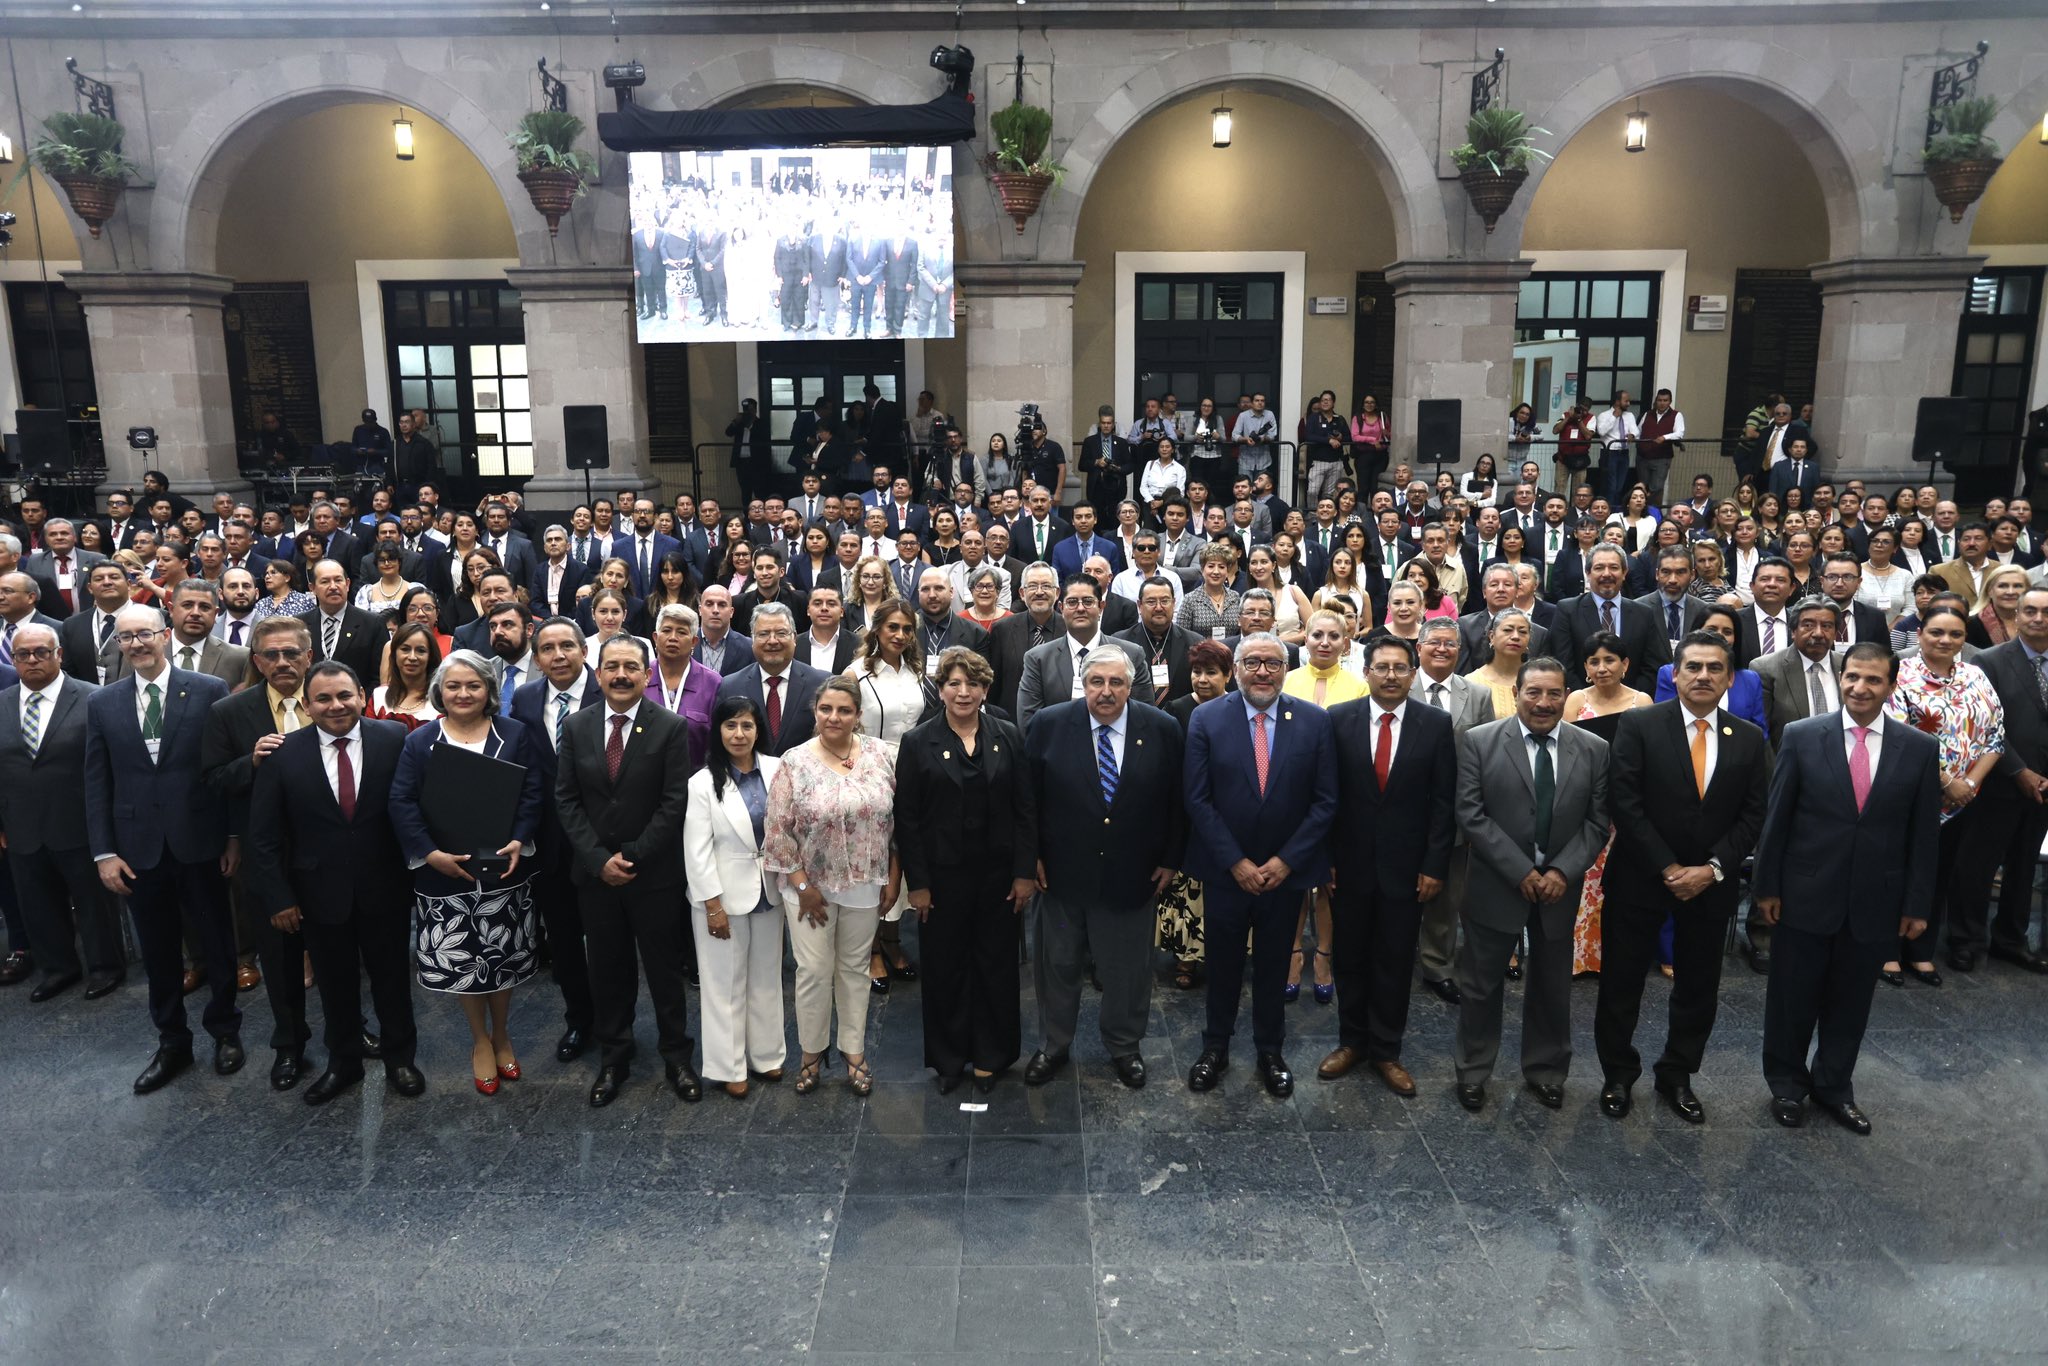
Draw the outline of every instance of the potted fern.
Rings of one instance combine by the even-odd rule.
[[[989,122],[996,149],[987,158],[988,173],[1006,213],[1013,218],[1018,235],[1023,233],[1026,221],[1039,210],[1048,191],[1064,177],[1064,166],[1046,157],[1051,137],[1052,115],[1041,107],[1018,101],[991,114]]]
[[[1534,146],[1533,136],[1548,131],[1529,126],[1525,115],[1512,109],[1489,107],[1473,113],[1467,123],[1467,140],[1450,153],[1470,200],[1490,235],[1525,181],[1533,158],[1549,159],[1550,154]]]
[[[28,163],[17,175],[17,181],[33,165],[64,190],[77,216],[85,222],[92,238],[100,238],[102,226],[113,216],[129,177],[137,173],[135,165],[121,154],[124,130],[118,120],[89,114],[60,113],[43,120],[44,135],[30,149]]]
[[[585,128],[579,117],[566,111],[543,110],[526,113],[508,141],[515,154],[518,175],[536,209],[545,217],[551,237],[556,235],[560,219],[586,190],[586,181],[598,172],[596,157],[573,146]]]
[[[1997,142],[1985,133],[1998,111],[1997,100],[1987,97],[1971,97],[1929,110],[1931,118],[1941,129],[1928,139],[1923,155],[1927,176],[1939,202],[1950,211],[1952,222],[1960,222],[1965,211],[1980,198],[2002,163]]]

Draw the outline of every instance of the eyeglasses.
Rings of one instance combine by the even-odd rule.
[[[1239,668],[1246,673],[1272,673],[1284,671],[1286,667],[1285,660],[1249,659],[1239,660]]]
[[[17,647],[13,652],[13,658],[18,661],[37,661],[52,658],[56,652],[50,647]]]
[[[1404,664],[1393,664],[1377,663],[1367,667],[1366,672],[1376,677],[1389,678],[1396,678],[1405,677],[1415,672],[1411,666]]]
[[[167,633],[167,629],[143,631],[127,631],[118,633],[113,637],[116,643],[125,646],[145,643]]]
[[[281,647],[256,651],[256,656],[260,659],[271,662],[296,662],[305,656],[306,651],[296,647]]]

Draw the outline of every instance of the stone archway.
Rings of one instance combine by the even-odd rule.
[[[1391,99],[1353,68],[1293,44],[1259,40],[1244,40],[1192,48],[1145,67],[1104,99],[1060,155],[1069,174],[1044,210],[1037,238],[1039,259],[1064,261],[1073,254],[1083,203],[1096,174],[1118,141],[1155,111],[1203,87],[1229,81],[1234,88],[1251,88],[1320,110],[1335,111],[1357,130],[1362,149],[1393,212],[1398,258],[1442,258],[1450,253],[1442,195],[1434,174],[1434,159]]]

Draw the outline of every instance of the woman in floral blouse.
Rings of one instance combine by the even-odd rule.
[[[1941,825],[1934,897],[1923,932],[1916,938],[1902,941],[1899,959],[1884,964],[1883,979],[1893,986],[1903,985],[1901,966],[1931,987],[1942,984],[1932,958],[1944,907],[1954,900],[1986,894],[1994,860],[1959,861],[1956,854],[1982,815],[1976,804],[1982,785],[2006,747],[2002,702],[1981,669],[1958,658],[1969,628],[1964,613],[1950,605],[1935,605],[1924,614],[1918,638],[1921,654],[1900,662],[1896,687],[1886,707],[1889,716],[1932,736],[1939,743],[1942,786]]]
[[[870,985],[866,973],[881,908],[896,901],[900,871],[893,851],[895,752],[891,745],[860,736],[861,700],[853,680],[840,675],[821,683],[814,709],[815,738],[784,755],[769,790],[764,853],[767,870],[783,874],[782,892],[796,966],[794,1003],[802,1060],[795,1086],[799,1094],[814,1091],[829,1046],[834,1005],[839,1009],[837,1044],[847,1064],[849,1087],[864,1097],[873,1088],[864,1048]]]

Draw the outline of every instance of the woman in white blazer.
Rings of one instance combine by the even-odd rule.
[[[786,1058],[782,981],[782,929],[777,875],[765,870],[761,851],[768,789],[780,760],[754,752],[766,723],[759,704],[742,695],[720,698],[711,715],[712,739],[704,767],[691,777],[684,831],[684,849],[699,970],[703,1077],[738,1099],[748,1094],[750,1072],[770,1081],[780,1080]]]

